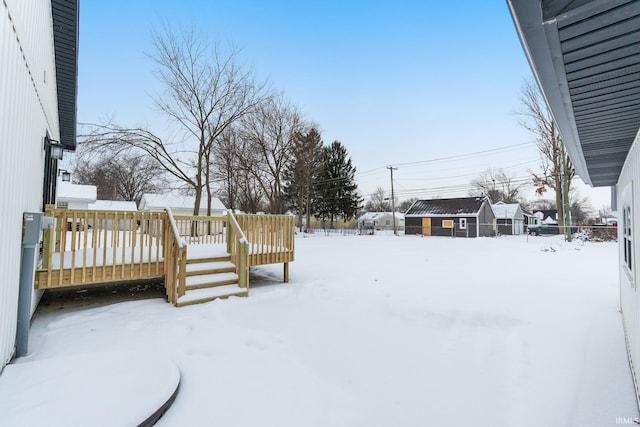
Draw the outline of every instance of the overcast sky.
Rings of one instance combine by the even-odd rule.
[[[192,26],[207,36],[211,42],[232,43],[241,48],[241,61],[299,107],[305,118],[318,124],[326,144],[339,139],[345,146],[358,170],[357,179],[361,193],[366,197],[380,185],[390,190],[388,164],[399,168],[394,173],[395,188],[401,200],[413,196],[424,198],[466,196],[470,180],[488,168],[503,168],[518,179],[526,178],[528,169],[537,169],[538,155],[533,139],[518,123],[519,95],[523,82],[533,78],[504,0],[443,2],[439,1],[235,1],[113,0],[107,2],[83,1],[80,10],[79,90],[78,118],[80,122],[99,122],[109,116],[124,125],[164,123],[148,96],[160,91],[153,75],[154,66],[145,54],[153,52],[151,31],[166,25],[176,28]],[[583,185],[579,186],[580,195],[589,197],[595,209],[609,204],[609,189],[590,189]]]

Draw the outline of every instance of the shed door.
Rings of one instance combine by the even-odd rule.
[[[422,218],[422,234],[425,236],[431,236],[431,218]]]

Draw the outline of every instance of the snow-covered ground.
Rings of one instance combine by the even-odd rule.
[[[468,239],[409,236],[335,236],[296,237],[296,260],[290,267],[290,284],[281,284],[282,264],[255,269],[250,298],[236,298],[176,309],[162,300],[148,300],[40,314],[33,321],[29,356],[15,363],[119,350],[151,352],[174,361],[182,375],[177,400],[157,425],[162,426],[473,426],[615,426],[638,416],[625,347],[618,297],[617,250],[616,243],[564,243],[560,237],[511,237]]]

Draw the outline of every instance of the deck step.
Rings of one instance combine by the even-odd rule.
[[[226,273],[206,274],[194,276],[190,276],[186,278],[186,290],[188,291],[197,289],[217,287],[232,284],[238,284],[238,274],[230,272],[224,272]]]
[[[200,289],[188,291],[184,296],[178,298],[176,305],[178,307],[207,302],[220,298],[221,299],[227,298],[232,296],[247,297],[248,295],[248,288],[242,288],[236,284],[237,285],[216,286],[218,287]]]
[[[187,264],[211,263],[216,262],[230,262],[231,258],[230,255],[226,255],[228,256],[209,257],[197,258],[187,258]]]
[[[236,266],[229,261],[220,261],[216,262],[199,263],[191,264],[187,264],[186,269],[186,277],[223,273],[236,272]]]

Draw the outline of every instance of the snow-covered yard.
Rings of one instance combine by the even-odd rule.
[[[237,298],[177,309],[161,300],[148,300],[42,314],[33,321],[29,356],[15,363],[118,350],[151,352],[174,360],[182,375],[178,398],[157,426],[469,426],[614,426],[638,416],[627,358],[618,301],[617,247],[615,243],[564,243],[560,237],[515,237],[461,239],[409,236],[335,236],[296,237],[296,261],[290,266],[290,284],[281,283],[282,265],[271,265],[255,269],[250,298]],[[132,369],[145,361],[131,361]]]

